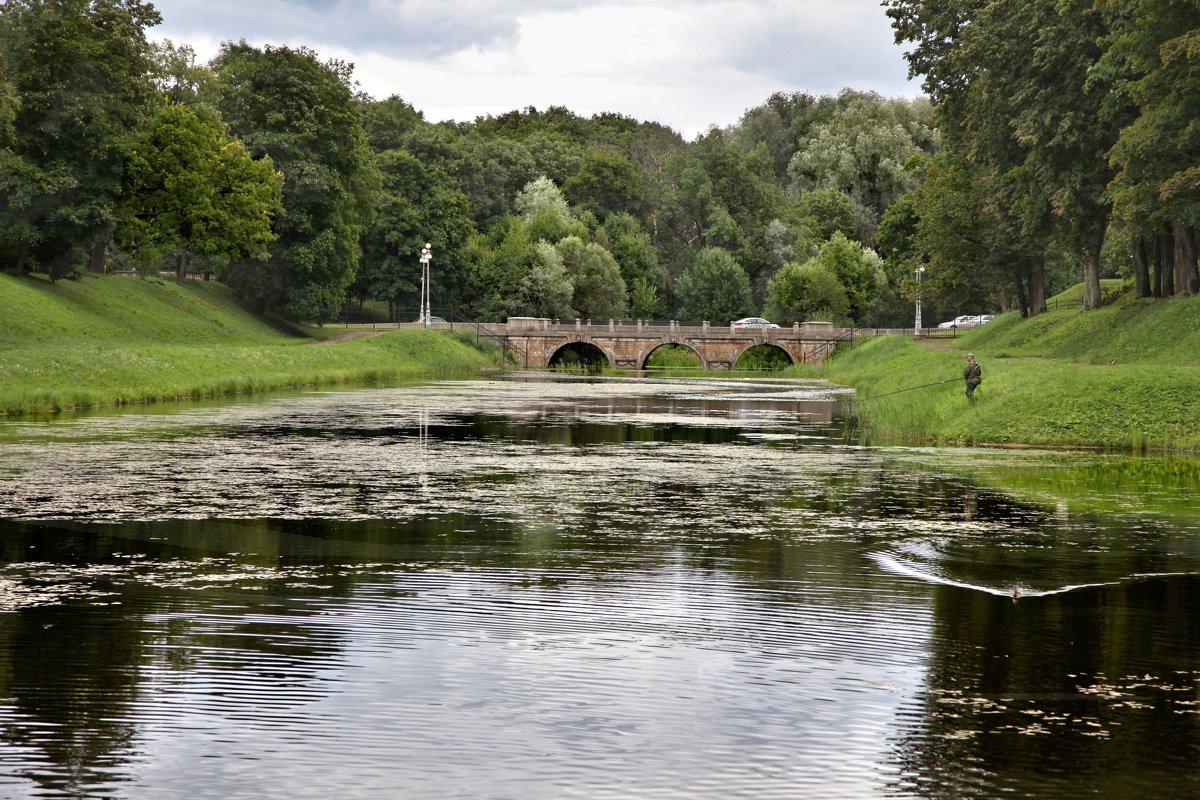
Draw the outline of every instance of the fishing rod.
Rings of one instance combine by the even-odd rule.
[[[851,401],[851,405],[857,402],[864,402],[896,394],[923,388],[939,385],[950,382],[960,381],[964,378],[958,377],[948,379],[906,388],[874,396]]]

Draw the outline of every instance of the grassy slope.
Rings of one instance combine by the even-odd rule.
[[[1025,321],[1010,313],[954,341],[952,350],[938,350],[899,336],[881,338],[843,352],[819,370],[820,376],[855,387],[863,399],[947,378],[958,378],[952,383],[859,401],[857,409],[871,435],[880,439],[947,444],[1020,443],[1039,445],[1075,445],[1200,451],[1200,297],[1136,301],[1115,282],[1105,287],[1112,295],[1111,305],[1089,313],[1080,311],[1077,288],[1051,300],[1051,311]],[[983,367],[984,381],[973,407],[964,399],[961,375],[966,350],[974,352]]]
[[[181,287],[166,281],[108,277],[56,282],[0,275],[0,414],[18,414],[126,403],[248,393],[279,388],[347,382],[378,382],[478,369],[493,360],[460,340],[439,333],[417,330],[391,332],[378,337],[317,346],[309,337],[271,325],[240,308],[224,286],[192,281]]]

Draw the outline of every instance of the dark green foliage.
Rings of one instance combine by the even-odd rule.
[[[782,184],[788,180],[788,166],[812,124],[817,120],[828,114],[827,108],[832,106],[832,98],[817,98],[806,93],[776,92],[769,97],[766,102],[747,111],[734,130],[734,136],[743,149],[750,150],[762,143],[768,149],[777,180]]]
[[[377,155],[377,164],[381,177],[381,189],[377,196],[376,213],[363,238],[362,257],[353,289],[361,301],[369,298],[388,302],[390,319],[399,319],[403,310],[415,317],[418,306],[421,277],[420,251],[429,242],[433,252],[431,267],[431,305],[437,309],[463,307],[462,293],[471,285],[466,252],[473,228],[469,215],[469,202],[447,175],[429,168],[413,155],[403,150],[388,150]]]
[[[649,236],[644,232],[636,219],[628,213],[615,213],[608,217],[598,237],[610,251],[618,263],[623,280],[630,293],[630,314],[637,319],[657,319],[663,317],[666,313],[669,300],[665,275],[659,263],[657,253]]]
[[[820,249],[817,255],[803,263],[797,262],[788,265],[770,281],[767,312],[775,321],[783,323],[817,319],[828,321],[863,324],[887,282],[878,255],[837,231]]]
[[[745,351],[738,360],[734,368],[738,370],[756,370],[773,371],[785,369],[792,364],[791,358],[782,348],[772,345],[756,345]]]
[[[708,321],[722,326],[751,312],[750,282],[746,272],[729,252],[721,248],[711,247],[700,252],[692,265],[676,282],[677,315],[680,319],[691,322]]]
[[[571,305],[581,317],[598,321],[624,318],[628,311],[627,290],[616,261],[608,251],[596,243],[586,243],[577,237],[569,236],[558,242],[556,248],[574,288]]]
[[[833,234],[839,232],[850,238],[858,238],[853,201],[845,192],[834,188],[825,188],[801,191],[795,201],[795,211],[805,243],[817,246],[831,238]]]
[[[295,319],[322,321],[337,316],[359,265],[360,240],[373,213],[379,179],[350,85],[350,67],[340,62],[321,63],[312,51],[269,46],[261,51],[244,43],[224,45],[213,65],[221,81],[220,109],[226,121],[256,157],[268,155],[284,175],[283,210],[276,222],[277,239],[266,262],[236,261],[222,276],[253,308],[273,311]]]
[[[921,74],[936,106],[939,127],[949,143],[969,164],[985,208],[996,220],[995,226],[1013,240],[1007,250],[1031,266],[1019,286],[1030,295],[1021,308],[1035,314],[1044,309],[1044,266],[1055,241],[1067,242],[1077,255],[1086,288],[1084,302],[1089,309],[1099,305],[1100,256],[1112,209],[1109,188],[1115,174],[1106,159],[1120,132],[1137,115],[1127,87],[1138,78],[1138,58],[1105,50],[1110,41],[1158,2],[1000,0],[996,2],[886,0],[898,42],[912,43],[909,59],[912,74]]]
[[[375,101],[368,98],[359,98],[364,129],[371,147],[376,153],[405,147],[410,135],[424,124],[423,114],[398,96],[393,95],[382,101]]]
[[[490,229],[486,235],[476,235],[470,240],[468,256],[477,290],[470,307],[475,318],[483,320],[504,320],[520,301],[524,279],[529,271],[534,242],[530,240],[528,226],[518,217],[510,215],[504,218]]]
[[[874,94],[846,90],[839,96],[836,108],[807,131],[788,166],[793,192],[815,189],[835,189],[849,197],[854,208],[858,238],[868,243],[873,241],[874,228],[885,209],[911,187],[912,179],[904,168],[908,159],[921,153],[932,154],[939,140],[933,126],[930,107],[925,101],[887,100]]]
[[[122,242],[152,257],[164,255],[177,258],[179,279],[184,277],[189,255],[264,258],[274,237],[270,223],[279,206],[281,180],[268,157],[253,161],[240,141],[232,139],[214,112],[175,104],[165,105],[148,127],[143,139],[132,149],[128,170]]]
[[[883,4],[932,100],[887,98],[848,89],[832,97],[778,91],[725,130],[715,128],[687,143],[671,129],[614,113],[582,117],[561,106],[517,110],[464,123],[428,123],[420,111],[396,95],[380,101],[355,93],[350,64],[319,61],[311,50],[227,44],[211,66],[197,64],[189,46],[145,42],[158,12],[138,0],[13,0],[0,6],[0,264],[47,270],[54,278],[100,267],[119,215],[122,264],[131,251],[225,256],[258,252],[246,213],[237,248],[213,234],[216,215],[232,224],[239,215],[206,207],[202,171],[187,152],[186,125],[147,127],[164,98],[231,132],[231,154],[244,144],[252,160],[268,156],[284,178],[268,261],[237,260],[219,269],[253,307],[316,321],[336,316],[347,293],[398,312],[415,306],[421,245],[434,245],[433,303],[494,320],[515,313],[734,318],[772,302],[781,322],[823,312],[875,324],[910,316],[916,267],[924,267],[926,313],[1045,308],[1046,289],[1083,267],[1088,305],[1097,305],[1100,274],[1133,274],[1144,296],[1200,291],[1194,232],[1200,227],[1200,57],[1200,7],[1190,0],[888,0]],[[870,257],[834,258],[858,241],[884,254],[887,286],[833,268]],[[711,303],[704,252],[722,250],[748,281],[748,296],[732,270],[720,307]],[[147,141],[156,141],[160,158],[150,170]],[[141,163],[128,159],[139,141]]]
[[[674,274],[682,274],[699,251],[712,247],[720,248],[733,255],[752,281],[777,267],[778,263],[771,249],[767,231],[771,221],[784,215],[787,202],[782,188],[775,182],[768,152],[763,146],[747,152],[725,140],[720,132],[714,130],[671,158],[664,168],[677,189],[664,202],[656,218],[660,256]]]
[[[0,250],[4,263],[21,271],[36,267],[55,277],[74,276],[87,267],[85,252],[108,243],[129,149],[142,123],[151,114],[154,88],[149,78],[152,62],[144,31],[161,20],[152,5],[134,0],[12,0],[0,9],[0,50],[3,54],[9,98],[15,95],[16,103],[7,103],[12,129],[0,179]]]
[[[769,318],[779,324],[817,320],[842,323],[848,320],[850,307],[846,289],[830,267],[814,258],[804,263],[792,263],[784,267],[770,282],[766,312]]]
[[[1108,48],[1097,70],[1113,75],[1127,90],[1127,99],[1137,106],[1137,118],[1122,129],[1108,157],[1116,173],[1111,189],[1122,234],[1132,251],[1142,251],[1169,232],[1174,241],[1174,291],[1189,294],[1200,291],[1200,276],[1196,269],[1194,239],[1200,220],[1200,107],[1200,6],[1186,0],[1109,0],[1098,4],[1108,12],[1111,25]],[[1140,265],[1139,296],[1163,294],[1163,280],[1151,285],[1145,262]],[[1105,114],[1121,117],[1123,96],[1103,109]]]
[[[595,148],[584,154],[577,172],[564,184],[564,191],[568,200],[578,208],[589,211],[602,220],[615,211],[640,214],[644,195],[638,170],[633,163],[619,154],[607,148]]]
[[[489,139],[474,133],[457,140],[455,144],[456,160],[447,168],[469,200],[473,219],[478,228],[486,229],[514,210],[513,202],[518,192],[528,183],[538,177],[534,160],[528,149],[522,143],[500,139]]]

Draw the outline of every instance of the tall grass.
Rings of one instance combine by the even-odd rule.
[[[646,360],[647,369],[668,370],[700,370],[704,368],[699,356],[690,348],[683,345],[673,344],[667,344],[654,349]]]

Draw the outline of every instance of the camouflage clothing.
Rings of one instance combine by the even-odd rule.
[[[974,391],[982,382],[980,365],[974,361],[973,355],[968,355],[967,365],[964,369],[964,378],[966,385],[966,396],[969,401],[974,401]]]

